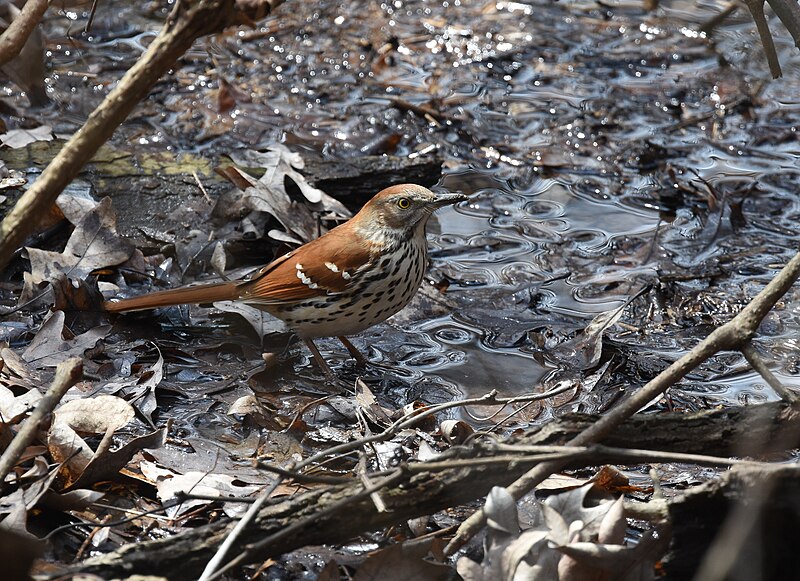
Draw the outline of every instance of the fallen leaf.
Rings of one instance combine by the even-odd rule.
[[[271,191],[288,197],[285,187],[285,177],[288,176],[298,187],[308,201],[312,204],[321,203],[326,195],[323,191],[310,185],[305,178],[297,169],[302,169],[305,164],[301,154],[290,151],[284,144],[275,144],[267,148],[267,152],[259,152],[252,150],[237,152],[231,156],[235,163],[248,167],[256,167],[265,169],[264,175],[259,181],[263,186]],[[340,210],[344,208],[340,203],[336,202]],[[335,210],[331,207],[325,210]]]
[[[241,316],[247,321],[260,337],[273,333],[286,332],[286,326],[282,321],[260,309],[250,306],[238,301],[218,301],[213,303],[214,307],[222,311],[236,314]]]
[[[27,486],[20,487],[0,499],[0,514],[7,514],[0,522],[0,529],[11,530],[28,537],[27,526],[27,514],[30,509],[34,508],[53,483],[58,473],[58,469],[50,470],[43,457],[36,457],[34,461],[34,466],[20,477],[20,481],[31,480],[35,474],[40,476]]]
[[[42,498],[41,506],[54,510],[63,512],[84,510],[91,505],[104,497],[106,493],[98,491],[81,489],[63,493],[58,493],[50,491]]]
[[[102,305],[104,298],[97,286],[88,283],[84,280],[70,280],[65,275],[61,275],[51,282],[53,293],[53,311],[78,312],[82,314],[81,320],[83,325],[96,324],[107,321],[107,315],[104,311]]]
[[[494,486],[488,495],[484,508],[487,520],[487,526],[494,531],[498,531],[508,535],[518,534],[519,530],[519,524],[517,514],[516,502],[506,488]]]
[[[250,497],[263,488],[263,485],[250,485],[233,476],[225,474],[212,474],[205,472],[192,471],[184,474],[178,474],[160,467],[151,462],[142,461],[140,467],[142,474],[156,486],[158,497],[164,505],[174,499],[180,493],[239,498]],[[166,509],[167,516],[174,517],[199,506],[206,505],[213,501],[202,499],[188,499],[178,505]],[[223,508],[229,516],[241,516],[248,505],[242,503],[224,503]]]
[[[331,213],[340,218],[347,218],[352,215],[343,204],[308,183],[303,175],[294,168],[302,168],[304,163],[300,155],[291,151],[282,144],[275,144],[265,152],[250,151],[240,152],[231,155],[234,162],[242,166],[264,168],[265,173],[255,184],[249,176],[239,175],[236,181],[242,185],[249,184],[244,190],[242,198],[247,208],[272,215],[290,233],[295,233],[304,243],[319,236],[318,222],[307,205],[300,204],[293,201],[286,190],[285,181],[287,177],[296,184],[306,199],[316,211]],[[240,170],[227,168],[227,174],[245,174]]]
[[[93,397],[71,400],[58,407],[54,413],[54,423],[65,423],[77,432],[92,434],[103,434],[110,430],[115,430],[125,425],[134,419],[135,413],[130,403],[118,397],[111,395],[98,395]]]
[[[78,224],[86,215],[97,207],[99,203],[91,194],[91,184],[80,180],[75,180],[56,198],[56,204],[66,219],[72,224]]]
[[[34,338],[23,353],[22,358],[37,368],[54,367],[59,363],[71,357],[81,357],[87,349],[93,348],[99,340],[105,337],[111,331],[111,326],[107,325],[99,326],[70,339],[63,339],[65,315],[63,311],[52,311],[44,322]]]
[[[20,304],[25,304],[41,296],[40,284],[53,281],[62,275],[79,279],[84,278],[95,269],[118,265],[128,260],[133,253],[134,247],[131,242],[119,236],[116,231],[116,217],[113,211],[110,198],[103,198],[96,207],[84,215],[76,226],[62,253],[26,247],[31,266],[31,272],[24,275],[25,284],[20,297]]]
[[[440,427],[440,431],[446,442],[452,445],[456,445],[464,443],[464,441],[474,433],[474,429],[469,424],[462,420],[447,419],[441,422]]]
[[[378,426],[387,427],[392,423],[387,410],[380,405],[372,392],[366,384],[360,378],[356,381],[355,388],[355,400],[368,419]]]
[[[64,490],[70,491],[91,486],[97,482],[113,479],[131,460],[135,454],[144,449],[153,449],[163,446],[167,432],[165,427],[131,440],[116,450],[104,449],[99,446],[97,451],[75,481]]]
[[[11,390],[4,386],[0,386],[0,420],[5,424],[17,424],[27,413],[31,411],[42,397],[38,390],[32,389],[19,396],[15,396]]]
[[[150,369],[145,370],[134,385],[123,391],[128,399],[130,401],[137,406],[140,411],[149,418],[151,418],[157,407],[156,389],[163,379],[163,375],[164,359],[159,349],[157,360]]]
[[[495,487],[489,494],[484,509],[487,515],[488,528],[484,542],[484,556],[480,565],[463,556],[457,563],[457,570],[465,581],[604,581],[612,579],[622,581],[645,581],[653,578],[655,562],[665,546],[656,546],[655,535],[645,535],[636,546],[630,547],[623,544],[627,525],[624,513],[622,496],[615,500],[603,499],[593,506],[586,506],[586,497],[594,485],[590,483],[582,487],[549,497],[543,502],[537,501],[542,517],[533,519],[532,526],[520,532],[516,524],[519,520],[516,504],[506,489]]]
[[[269,410],[253,395],[245,395],[233,402],[226,413],[229,415],[244,416],[257,425],[261,427],[265,427],[271,430],[279,430],[283,427],[276,420],[274,410]]]
[[[120,398],[109,395],[101,395],[91,398],[84,398],[71,400],[57,408],[53,415],[53,420],[47,435],[47,445],[51,455],[55,461],[63,463],[63,472],[66,476],[65,488],[77,483],[93,459],[106,453],[110,448],[114,431],[131,421],[135,416],[132,406]],[[77,433],[104,434],[97,453],[93,452],[90,446]]]
[[[52,127],[45,125],[32,129],[14,129],[0,135],[0,144],[4,145],[10,148],[15,149],[21,148],[38,141],[51,141],[53,138]]]
[[[14,351],[6,347],[0,348],[0,384],[6,388],[16,387],[25,389],[28,392],[34,391],[24,399],[24,405],[34,404],[39,398],[38,391],[38,387],[44,385],[44,380],[38,372]],[[11,416],[6,416],[3,419],[8,422]],[[1,401],[8,401],[8,398]]]

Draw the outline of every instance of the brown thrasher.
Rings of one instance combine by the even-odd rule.
[[[335,377],[313,342],[313,338],[337,336],[360,365],[367,361],[345,336],[355,334],[386,319],[404,307],[412,298],[421,284],[427,264],[426,222],[437,208],[466,199],[462,194],[436,194],[419,185],[405,184],[387,188],[375,195],[354,217],[318,238],[276,259],[246,280],[205,284],[155,292],[142,296],[104,303],[108,312],[123,312],[178,305],[230,300],[239,300],[264,310],[285,322],[307,345],[317,363],[329,378]]]

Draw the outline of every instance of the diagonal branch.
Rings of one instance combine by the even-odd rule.
[[[19,55],[50,4],[50,0],[28,0],[19,13],[0,36],[0,66],[5,65]]]
[[[782,76],[781,68],[776,51],[773,38],[767,22],[764,10],[764,0],[744,0],[747,7],[750,12],[756,26],[768,63],[773,78],[778,78]]]
[[[705,361],[719,351],[736,349],[747,343],[756,332],[760,323],[769,311],[800,276],[800,253],[797,253],[774,279],[733,319],[710,334],[707,338],[635,393],[616,407],[612,412],[600,419],[571,440],[568,446],[584,446],[600,441],[609,435],[617,426]],[[564,459],[545,462],[534,467],[507,488],[515,499],[519,499],[550,475],[562,469],[567,464]],[[481,508],[463,522],[455,537],[446,548],[446,553],[451,554],[485,525],[485,514]]]

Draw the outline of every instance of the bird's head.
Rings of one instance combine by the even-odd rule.
[[[424,187],[413,184],[402,184],[387,188],[378,193],[366,204],[357,217],[361,223],[366,222],[381,228],[385,228],[408,231],[424,225],[432,213],[440,207],[458,202],[467,199],[464,195],[451,193],[437,194]]]

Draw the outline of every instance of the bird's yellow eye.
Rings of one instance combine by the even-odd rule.
[[[401,209],[407,209],[410,207],[411,203],[409,199],[404,197],[403,198],[399,198],[397,201],[397,206]]]

